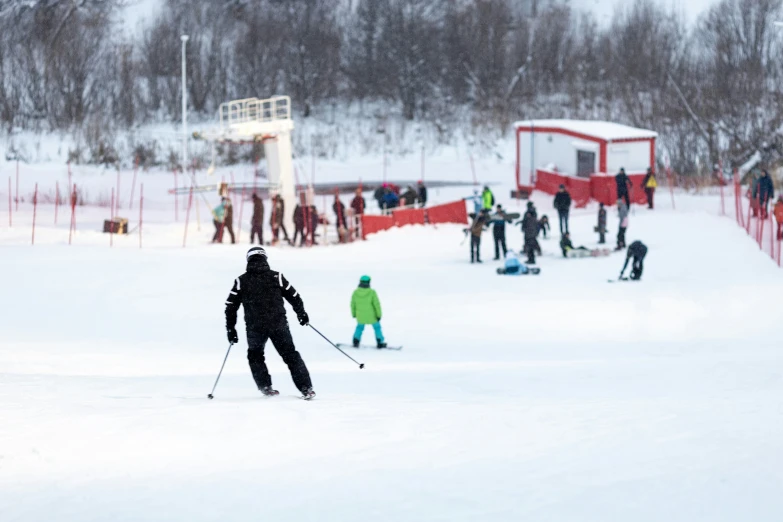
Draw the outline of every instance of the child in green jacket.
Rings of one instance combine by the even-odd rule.
[[[357,324],[353,338],[353,346],[358,347],[366,324],[372,325],[374,330],[378,348],[386,348],[387,344],[385,342],[380,323],[382,312],[380,303],[376,291],[370,288],[371,277],[365,275],[360,278],[359,287],[354,291],[351,301],[351,310],[352,316],[357,320]]]

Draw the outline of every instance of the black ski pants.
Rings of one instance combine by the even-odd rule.
[[[630,278],[634,280],[638,280],[641,278],[643,271],[643,264],[644,256],[640,257],[634,257],[632,267],[631,274]]]
[[[479,236],[471,235],[471,263],[476,262],[481,262],[480,257],[480,249],[481,237]]]
[[[617,249],[624,248],[626,245],[625,235],[626,231],[626,227],[619,227],[617,238]]]
[[[297,239],[300,236],[300,246],[303,246],[305,242],[305,233],[303,224],[295,224],[295,231],[293,239],[293,244],[296,245]]]
[[[302,392],[312,387],[309,372],[300,354],[295,348],[287,322],[283,322],[278,328],[268,331],[247,331],[248,348],[248,360],[253,378],[259,389],[272,385],[272,381],[266,365],[264,352],[266,343],[270,340],[281,357],[288,367],[295,385]]]
[[[495,260],[500,259],[500,253],[502,249],[503,257],[505,258],[507,251],[505,232],[504,228],[497,230],[493,230],[493,234],[495,250]]]
[[[527,263],[531,264],[535,264],[535,257],[536,251],[540,250],[540,246],[535,238],[525,238],[525,241],[523,249],[523,253],[527,255]]]
[[[619,200],[621,199],[625,200],[626,204],[630,210],[630,204],[631,206],[629,193],[627,191],[623,193],[618,193],[617,199]]]
[[[569,210],[558,210],[560,230],[561,236],[569,232],[568,219],[569,221]]]
[[[253,244],[255,236],[258,236],[259,245],[263,245],[263,228],[262,223],[251,223],[250,243]]]

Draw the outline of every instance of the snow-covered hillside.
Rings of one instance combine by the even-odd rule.
[[[0,318],[0,520],[12,522],[63,521],[212,521],[217,520],[464,521],[778,521],[783,515],[778,486],[783,480],[783,418],[780,414],[783,366],[777,325],[783,274],[731,220],[714,216],[715,198],[680,197],[676,213],[662,196],[659,209],[632,214],[628,239],[643,239],[650,248],[642,283],[606,283],[621,270],[622,253],[599,259],[564,260],[557,253],[556,238],[543,242],[542,275],[516,278],[496,276],[488,236],[483,246],[485,265],[470,265],[459,225],[394,230],[348,246],[316,249],[269,248],[270,259],[299,289],[314,325],[336,341],[349,342],[353,326],[347,304],[361,274],[369,273],[384,305],[383,325],[389,342],[404,344],[402,352],[367,350],[350,352],[367,366],[361,371],[308,329],[292,325],[294,339],[312,373],[318,397],[314,402],[299,401],[286,370],[270,346],[267,357],[280,397],[265,400],[257,392],[248,371],[242,330],[212,402],[206,399],[226,351],[223,304],[234,278],[243,271],[246,245],[206,246],[209,230],[191,231],[194,247],[176,248],[183,228],[155,220],[145,227],[145,248],[139,251],[136,236],[118,239],[110,250],[106,236],[80,227],[74,247],[64,246],[66,224],[54,229],[48,206],[40,213],[39,244],[29,247],[29,207],[22,205],[15,229],[0,226],[0,285],[7,300]],[[574,211],[572,231],[576,244],[594,245],[595,208]],[[551,212],[549,196],[535,198],[541,212]],[[509,245],[520,248],[519,229],[509,232]]]

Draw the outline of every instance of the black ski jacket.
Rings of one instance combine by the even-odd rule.
[[[760,177],[758,181],[758,197],[761,202],[764,203],[774,198],[774,186],[771,178],[768,174]]]
[[[627,250],[627,258],[642,259],[645,257],[648,250],[646,246],[642,242],[637,240],[631,243]]]
[[[556,193],[554,200],[554,208],[560,212],[569,211],[572,201],[570,194],[566,191]]]
[[[630,178],[624,173],[619,173],[615,176],[617,195],[618,199],[622,198],[621,197],[629,194],[629,188],[631,184]]]
[[[295,312],[299,314],[305,311],[303,302],[298,293],[280,272],[271,270],[266,259],[260,256],[253,256],[247,265],[247,271],[236,279],[225,304],[226,326],[228,330],[236,326],[238,307],[243,304],[247,332],[269,332],[288,326],[283,299],[289,302]]]
[[[525,241],[533,240],[537,237],[539,228],[538,227],[538,222],[536,213],[530,208],[525,214],[521,222],[521,225]]]

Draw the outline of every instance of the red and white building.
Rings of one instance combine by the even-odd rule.
[[[648,168],[655,168],[655,146],[657,135],[654,131],[603,121],[553,120],[533,120],[515,122],[517,152],[516,165],[516,181],[518,190],[529,191],[533,188],[552,194],[557,191],[560,184],[565,184],[578,205],[585,205],[591,198],[611,205],[617,199],[613,176],[623,167],[637,189],[631,194],[633,201],[644,202],[644,196],[640,183]]]

